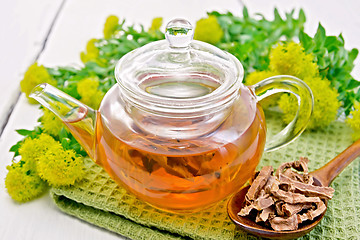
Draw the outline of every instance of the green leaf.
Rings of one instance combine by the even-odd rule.
[[[243,9],[243,18],[246,19],[244,20],[249,19],[249,15],[247,7],[244,6]]]
[[[359,51],[358,49],[354,48],[349,52],[349,57],[348,61],[352,62],[357,58]]]
[[[358,102],[360,102],[360,88],[359,88],[356,93],[355,96],[355,100]]]
[[[85,157],[86,155],[87,157],[87,153],[86,152],[80,144],[76,142],[73,143],[72,142],[68,149],[73,149],[76,153],[81,155]]]
[[[321,24],[322,23],[319,23],[317,31],[314,37],[314,39],[317,43],[322,44],[324,43],[326,35],[325,30]]]
[[[308,52],[312,51],[313,47],[313,43],[312,39],[309,35],[302,31],[300,31],[299,36],[300,43],[301,43],[307,53],[310,53]]]
[[[10,150],[10,152],[14,152],[18,151],[19,147],[20,149],[20,144],[19,143],[14,145],[10,148],[9,152]]]
[[[19,151],[19,150],[24,141],[24,139],[19,141],[9,149],[9,152],[14,152],[14,157],[18,156],[19,154],[20,156]]]
[[[15,153],[14,156],[15,157],[19,155],[19,150],[23,141],[20,141],[18,142],[9,149],[9,152],[13,152]]]
[[[68,134],[67,130],[63,127],[62,127],[59,133],[59,137],[60,141],[62,139],[68,138]]]
[[[306,21],[306,16],[304,11],[302,10],[304,9],[300,9],[299,14],[299,18],[298,19],[300,23],[305,23]]]
[[[54,76],[58,76],[57,77],[62,75],[62,74],[58,69],[50,68],[46,68],[50,75],[54,77]]]
[[[235,24],[231,26],[230,25],[229,33],[233,35],[235,35],[240,34],[242,29],[241,25]]]
[[[340,41],[342,44],[343,46],[344,44],[344,39],[342,35],[343,34],[339,34],[339,37],[338,37]]]
[[[70,144],[71,140],[68,138],[62,138],[61,141],[61,145],[62,145],[64,149],[69,149]]]
[[[327,36],[325,40],[325,45],[326,47],[335,46],[337,47],[339,44],[338,44],[339,42],[337,37],[333,36]]]
[[[274,10],[274,22],[277,23],[281,22],[282,20],[282,19],[276,7]]]
[[[356,80],[352,79],[351,79],[348,84],[347,83],[346,89],[349,90],[356,88],[360,86],[360,82]]]
[[[14,131],[18,132],[17,133],[23,136],[30,136],[33,132],[33,130],[19,129]]]

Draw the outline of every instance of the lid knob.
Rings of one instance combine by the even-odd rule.
[[[189,21],[185,20],[185,19],[178,18],[171,21],[167,24],[166,29],[165,36],[169,43],[170,47],[179,48],[183,48],[188,47],[191,42],[193,38],[194,33],[193,28]]]

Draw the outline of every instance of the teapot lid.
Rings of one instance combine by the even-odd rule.
[[[121,89],[136,95],[136,98],[141,99],[151,96],[169,100],[174,99],[181,102],[181,100],[186,99],[210,98],[214,95],[221,97],[221,92],[233,91],[239,90],[244,72],[241,63],[232,55],[210,44],[201,41],[193,40],[194,31],[192,26],[187,20],[181,19],[174,19],[167,24],[165,34],[166,40],[160,40],[146,45],[130,52],[121,58],[115,68],[115,75],[117,82],[121,85]]]

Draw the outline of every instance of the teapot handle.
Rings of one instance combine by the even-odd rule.
[[[293,76],[285,75],[280,75],[268,78],[257,83],[250,87],[255,92],[258,101],[259,101],[271,95],[282,92],[288,93],[292,93],[297,99],[298,105],[298,109],[294,118],[283,130],[276,134],[273,138],[266,142],[265,147],[265,151],[272,151],[277,149],[288,144],[297,138],[305,129],[310,119],[312,113],[313,107],[314,102],[313,97],[311,90],[306,83],[299,79]]]

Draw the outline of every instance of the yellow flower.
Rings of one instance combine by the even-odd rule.
[[[34,104],[38,103],[37,101],[31,98],[29,98],[29,95],[34,87],[42,83],[48,83],[52,85],[56,86],[57,82],[50,75],[46,69],[43,65],[38,65],[36,61],[35,63],[30,66],[29,67],[26,72],[25,71],[24,78],[21,80],[20,85],[21,91],[25,93],[30,103]]]
[[[53,145],[47,150],[46,154],[39,156],[37,166],[37,170],[41,178],[47,181],[50,185],[55,186],[62,186],[71,185],[83,177],[84,171],[83,161],[81,157],[76,156],[75,150],[64,150],[60,144],[56,144],[58,145]]]
[[[352,118],[347,118],[346,120],[347,124],[351,127],[354,132],[353,131],[352,137],[354,141],[360,138],[360,104],[358,103],[354,105],[354,110],[350,112]]]
[[[273,72],[278,74],[287,75],[291,75],[303,79],[307,77],[317,76],[319,74],[317,65],[314,61],[314,56],[311,54],[306,54],[300,44],[292,42],[288,43],[280,44],[276,47],[271,50],[270,55],[270,60],[269,69]]]
[[[219,24],[216,17],[212,15],[211,14],[208,18],[204,18],[197,21],[194,34],[194,39],[210,43],[215,45],[216,44],[220,41],[223,36],[224,33]]]
[[[53,186],[67,185],[74,184],[75,181],[81,179],[84,173],[83,166],[83,162],[82,158],[77,156],[74,150],[64,150],[60,143],[47,134],[43,133],[37,138],[32,139],[28,137],[21,146],[19,152],[22,158],[22,162],[28,166],[31,166],[31,176],[35,182],[37,176],[46,181]],[[14,174],[17,178],[19,174]],[[29,180],[29,177],[25,178]]]
[[[340,103],[337,98],[338,96],[338,92],[330,86],[330,81],[326,79],[322,79],[319,77],[307,77],[303,79],[308,85],[311,89],[314,97],[314,106],[312,116],[307,128],[311,129],[315,129],[324,127],[328,126],[331,122],[335,120],[337,115],[337,112],[340,106]],[[292,121],[296,113],[298,106],[297,100],[293,95],[283,94],[280,99],[278,103],[280,108],[284,113],[283,118],[284,122],[288,123]]]
[[[37,174],[36,169],[36,165],[31,161],[23,159],[17,163],[13,162],[11,166],[7,166],[8,172],[5,181],[5,186],[10,196],[16,201],[21,203],[29,201],[35,198],[44,193],[47,188],[46,182],[41,179]]]
[[[115,32],[117,28],[119,20],[119,18],[117,16],[111,15],[106,19],[106,21],[104,25],[103,34],[104,32],[104,38],[107,39],[111,38],[111,37]]]
[[[87,44],[86,47],[86,51],[80,53],[80,57],[82,62],[85,63],[91,61],[96,61],[99,55],[99,50],[95,45],[95,44],[97,41],[97,39],[90,39]]]
[[[245,85],[253,85],[267,78],[274,76],[275,74],[269,71],[255,71],[247,75],[245,81]],[[265,109],[271,106],[276,105],[276,103],[281,95],[282,94],[275,94],[275,95],[268,98],[263,99],[260,103],[263,108]]]
[[[159,17],[155,18],[152,21],[151,28],[150,26],[149,32],[154,32],[160,30],[160,26],[161,27],[163,22],[163,18]]]
[[[312,129],[320,128],[328,126],[332,121],[336,119],[338,109],[341,105],[337,98],[338,96],[338,92],[330,86],[330,81],[326,79],[322,79],[319,75],[318,67],[314,60],[314,56],[311,54],[306,54],[300,44],[292,42],[281,44],[271,50],[270,55],[270,61],[269,68],[271,72],[278,74],[282,74],[295,76],[303,80],[311,88],[314,98],[314,106],[312,116],[307,128]],[[284,113],[283,118],[284,122],[288,123],[292,121],[296,113],[298,106],[297,100],[294,96],[287,94],[282,94],[278,103],[280,108]]]
[[[59,117],[58,117],[53,113],[49,110],[45,108],[43,108],[43,115],[40,119],[40,120],[42,124],[42,128],[44,131],[44,132],[49,134],[53,136],[57,136],[62,128],[65,126]]]
[[[81,97],[80,101],[94,109],[98,109],[99,106],[104,95],[104,93],[99,90],[98,89],[99,83],[99,79],[96,77],[89,77],[80,81],[77,85],[77,90],[78,92]]]
[[[26,138],[19,149],[19,154],[23,157],[21,158],[26,159],[29,161],[36,162],[38,157],[41,155],[45,154],[48,148],[53,145],[59,143],[53,139],[50,135],[43,133],[37,138],[33,138],[35,139],[30,138]]]
[[[248,75],[245,80],[245,84],[249,86],[250,85],[254,85],[254,84],[259,82],[265,79],[276,75],[276,74],[269,71],[255,71],[248,74]]]

